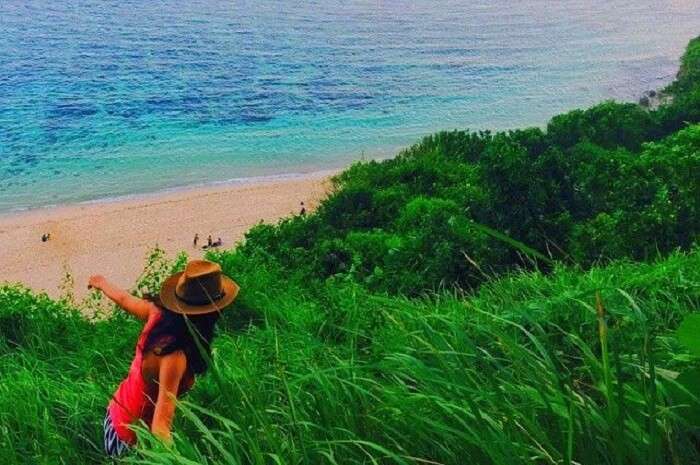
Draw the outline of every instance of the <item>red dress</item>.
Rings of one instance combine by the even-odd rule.
[[[129,428],[130,424],[143,420],[149,427],[153,415],[156,399],[151,399],[148,395],[148,387],[142,374],[143,349],[150,333],[160,320],[162,315],[161,311],[151,311],[137,342],[135,355],[126,378],[121,382],[108,405],[108,412],[118,437],[127,444],[132,445],[136,443],[136,434]],[[184,377],[178,392],[183,392],[192,386],[194,379],[192,375]]]

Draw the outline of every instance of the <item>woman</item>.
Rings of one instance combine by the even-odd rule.
[[[173,275],[164,282],[157,298],[150,300],[139,299],[111,284],[103,276],[91,276],[88,286],[100,290],[124,310],[145,322],[137,342],[135,355],[127,376],[118,387],[109,404],[104,422],[105,452],[111,456],[119,456],[136,442],[136,437],[129,425],[142,421],[148,426],[153,434],[166,442],[171,442],[171,426],[175,411],[175,399],[191,389],[196,375],[204,373],[207,368],[207,361],[215,324],[221,311],[235,300],[239,288],[236,283],[222,274],[219,265],[208,261],[196,260],[188,263],[184,271]]]

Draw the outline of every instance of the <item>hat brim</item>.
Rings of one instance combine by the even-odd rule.
[[[223,296],[216,300],[204,305],[195,305],[189,304],[177,297],[175,290],[178,280],[183,272],[179,272],[166,279],[162,286],[159,297],[161,302],[164,307],[176,313],[190,315],[198,315],[221,311],[232,303],[237,297],[240,287],[231,279],[223,275],[221,275]]]

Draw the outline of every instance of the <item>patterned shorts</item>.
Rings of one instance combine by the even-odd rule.
[[[119,457],[129,450],[129,445],[120,439],[117,434],[108,411],[103,422],[104,430],[104,448],[107,455],[111,457]]]

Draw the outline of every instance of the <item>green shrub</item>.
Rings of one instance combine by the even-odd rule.
[[[649,261],[678,249],[687,250],[698,240],[698,139],[700,116],[700,87],[696,82],[696,49],[699,41],[690,42],[678,79],[663,95],[674,95],[653,112],[630,103],[605,102],[586,110],[577,110],[552,118],[545,131],[533,128],[496,133],[461,131],[442,132],[428,137],[389,160],[356,164],[336,177],[333,191],[314,214],[252,229],[243,249],[266,251],[270,263],[291,270],[305,270],[307,279],[321,281],[341,273],[374,291],[416,295],[441,288],[474,288],[493,275],[521,269],[549,269],[551,259],[590,267],[594,262],[628,258]],[[482,225],[503,235],[486,235],[472,225]],[[382,245],[390,237],[393,247]]]

